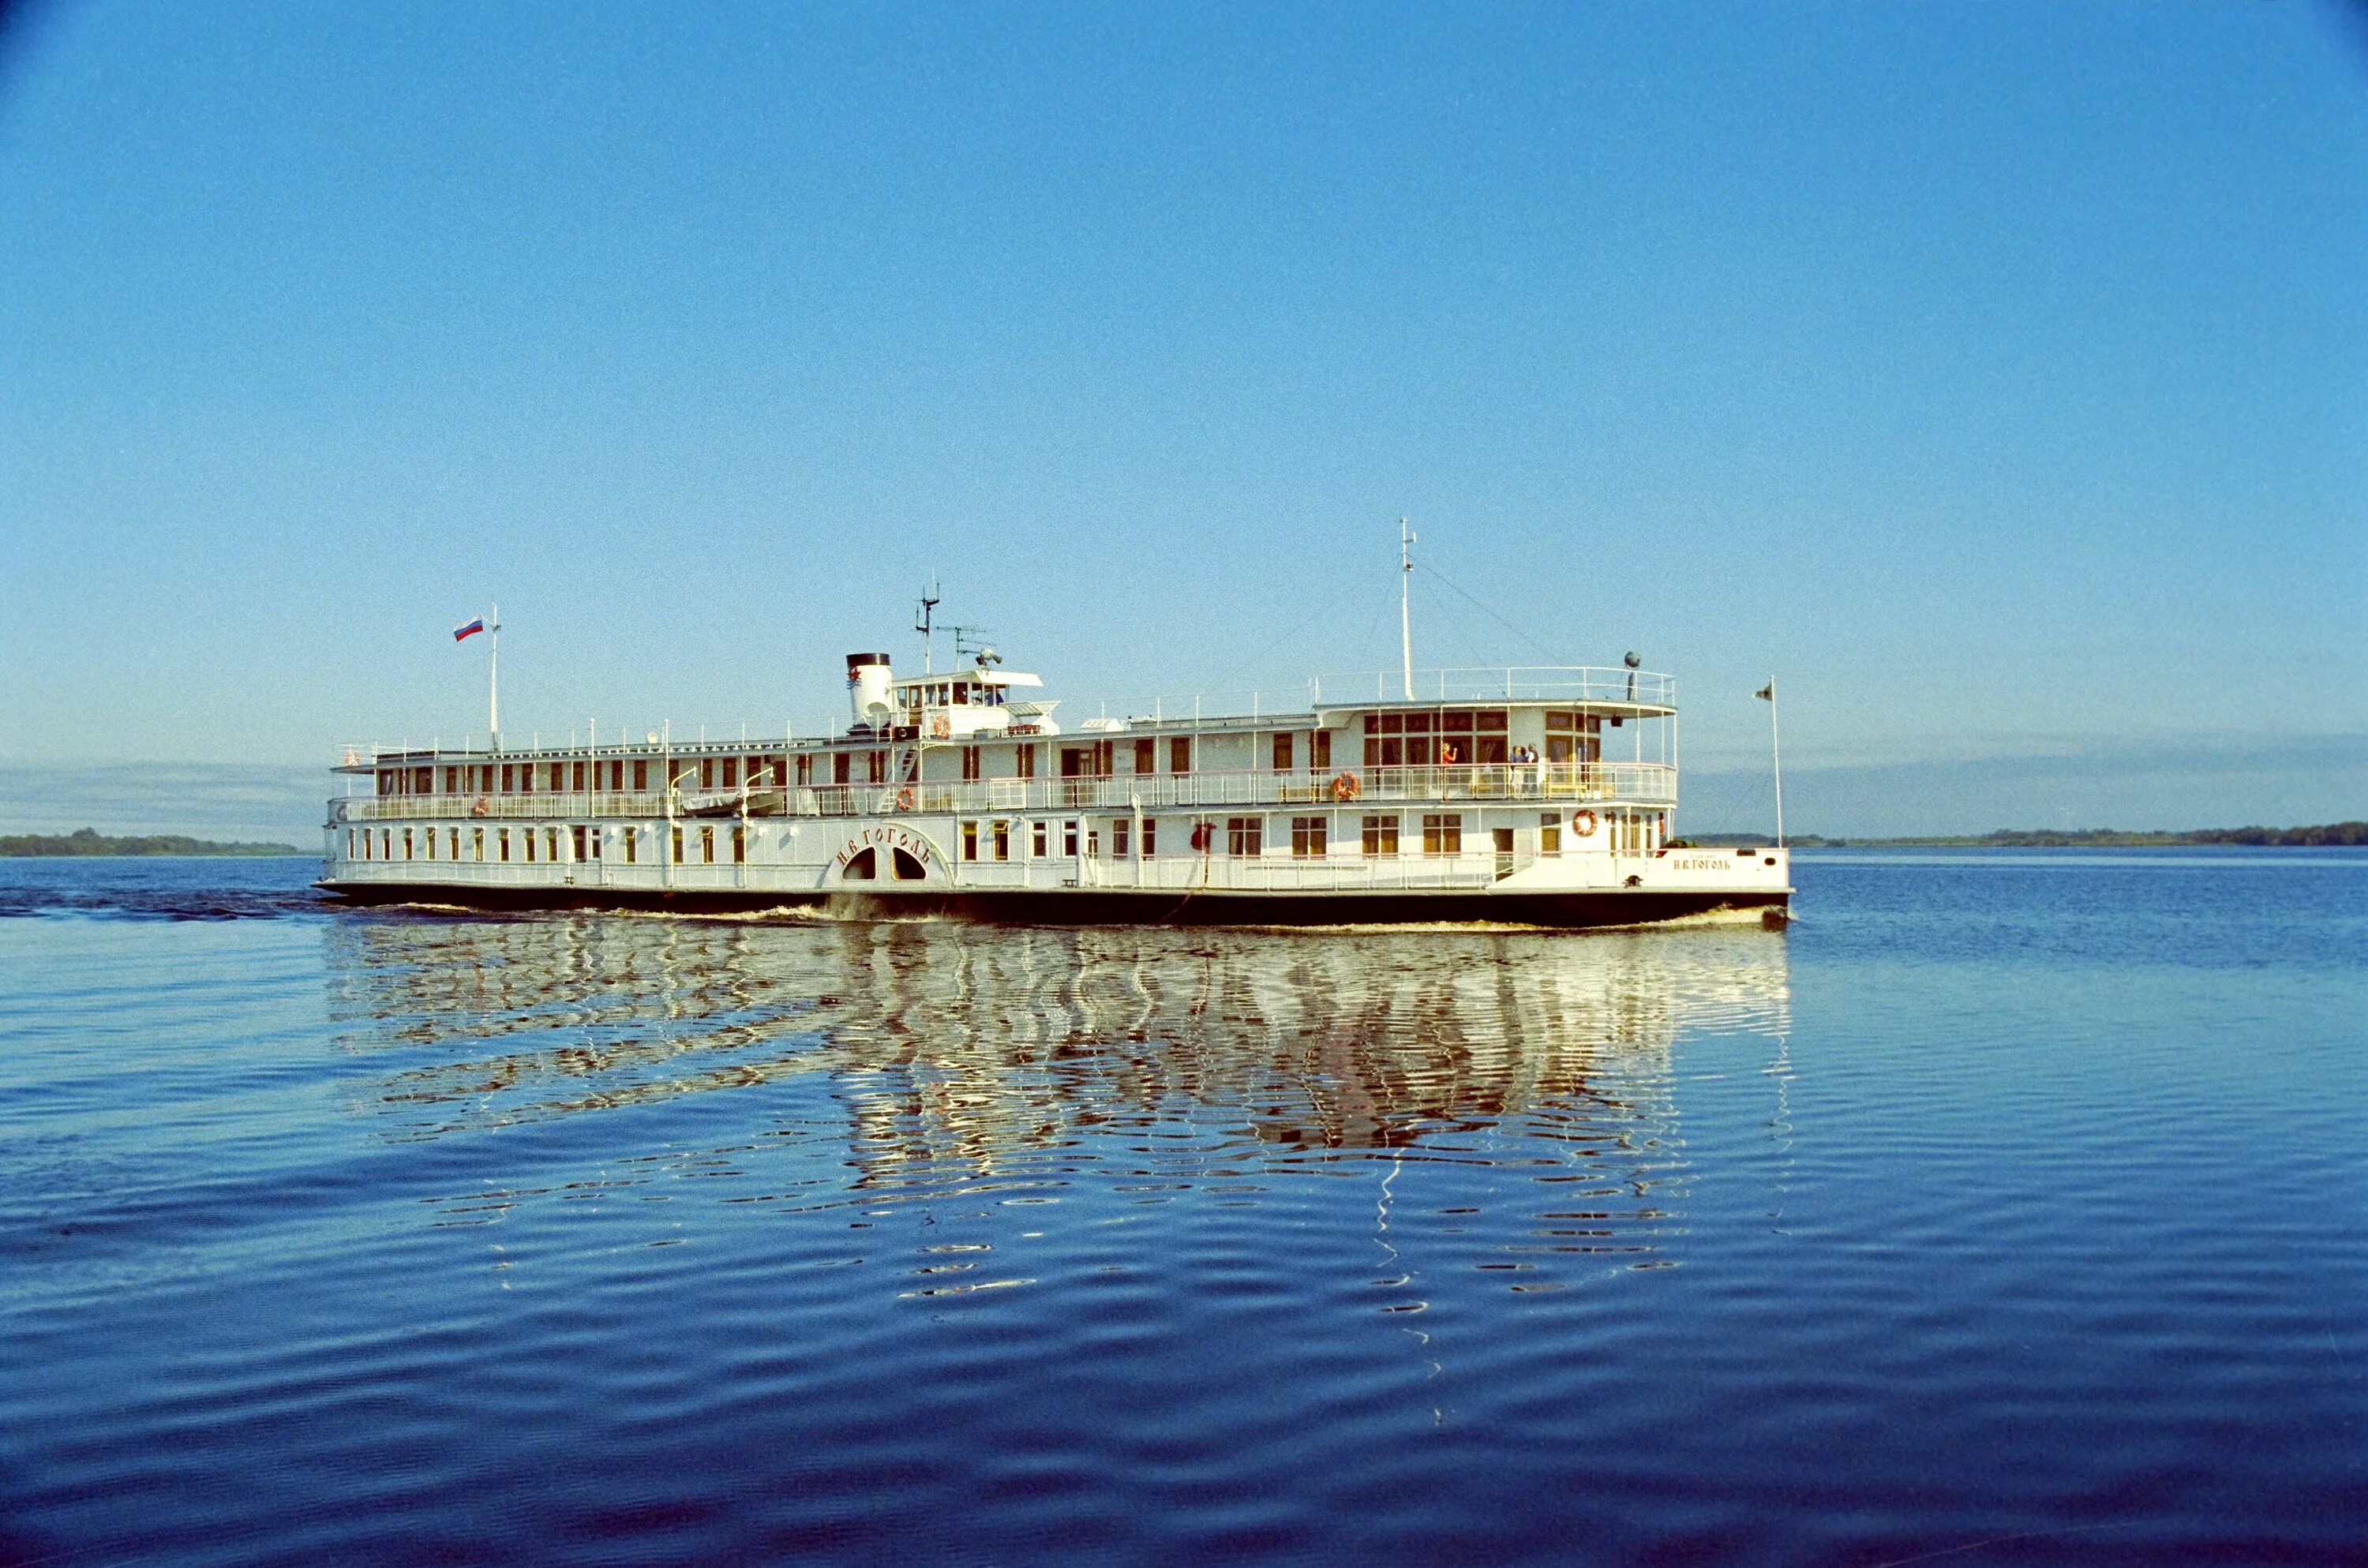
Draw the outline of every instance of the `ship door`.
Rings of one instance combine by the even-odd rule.
[[[1514,869],[1514,834],[1512,829],[1500,827],[1493,830],[1495,855],[1495,878],[1501,880],[1510,876]]]

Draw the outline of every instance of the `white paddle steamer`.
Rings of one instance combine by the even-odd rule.
[[[1298,711],[1149,713],[1090,719],[1064,732],[1037,676],[1004,669],[990,651],[953,671],[897,677],[884,653],[848,656],[848,724],[817,739],[685,743],[656,735],[637,743],[459,749],[348,748],[339,767],[347,793],[329,801],[323,890],[352,900],[536,908],[597,906],[744,912],[813,905],[858,916],[948,913],[1030,923],[1324,924],[1489,921],[1554,927],[1632,925],[1730,910],[1782,921],[1792,892],[1783,848],[1672,846],[1677,790],[1675,682],[1634,667],[1398,672],[1345,691],[1317,681]]]

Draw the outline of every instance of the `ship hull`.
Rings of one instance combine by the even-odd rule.
[[[1168,925],[1277,926],[1469,924],[1578,929],[1647,925],[1725,912],[1756,913],[1779,924],[1788,913],[1790,890],[1603,890],[1543,892],[1396,891],[1386,893],[1178,892],[1172,890],[918,891],[909,893],[779,892],[746,890],[462,886],[330,880],[316,884],[324,892],[358,904],[458,906],[498,911],[633,910],[706,914],[752,914],[803,909],[850,920],[944,917],[1030,926]]]

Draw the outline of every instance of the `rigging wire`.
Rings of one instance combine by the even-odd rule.
[[[1554,656],[1554,653],[1531,634],[1500,615],[1485,602],[1464,589],[1427,562],[1418,561],[1414,563],[1475,607],[1491,619],[1549,659]]]

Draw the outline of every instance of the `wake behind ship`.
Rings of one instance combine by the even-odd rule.
[[[1731,909],[1782,918],[1792,891],[1782,848],[1671,846],[1677,789],[1674,680],[1630,666],[1409,672],[1395,693],[1377,676],[1327,700],[1319,680],[1302,710],[1097,716],[1064,733],[1037,676],[1007,670],[986,651],[960,669],[898,678],[884,653],[848,655],[849,721],[842,733],[768,742],[643,742],[456,750],[349,748],[338,768],[349,792],[329,801],[323,890],[351,900],[519,908],[640,907],[722,912],[813,907],[857,916],[944,914],[1042,924],[1165,923],[1268,925],[1481,922],[1568,927],[1634,925]]]

